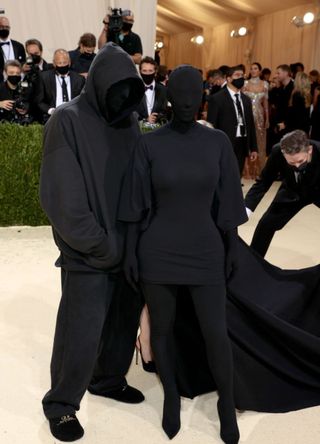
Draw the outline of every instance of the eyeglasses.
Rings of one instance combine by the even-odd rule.
[[[1,26],[0,24],[0,29],[3,29],[10,30],[10,26]]]

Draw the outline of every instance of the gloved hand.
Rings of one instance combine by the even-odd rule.
[[[124,261],[123,264],[123,268],[126,279],[129,284],[134,290],[134,291],[138,292],[139,271],[138,268],[138,260],[136,254],[136,250],[139,234],[139,223],[129,223],[128,226],[126,241]]]
[[[225,246],[226,250],[225,267],[226,279],[229,280],[232,276],[239,266],[238,257],[238,235],[237,228],[225,232]]]

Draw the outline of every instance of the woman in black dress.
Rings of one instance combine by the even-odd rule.
[[[196,123],[194,118],[201,102],[202,80],[198,70],[185,64],[172,72],[168,84],[168,97],[173,109],[173,121],[159,130],[142,136],[137,146],[124,184],[120,209],[120,220],[128,222],[127,252],[125,260],[125,270],[129,280],[140,280],[151,318],[151,343],[158,371],[164,389],[163,428],[171,440],[178,432],[180,427],[180,397],[175,376],[175,358],[173,338],[177,293],[180,287],[187,286],[193,300],[194,308],[204,338],[209,366],[219,392],[218,411],[221,425],[220,434],[224,442],[230,444],[238,444],[239,436],[234,405],[232,352],[227,333],[225,312],[226,298],[226,279],[236,266],[237,250],[237,226],[247,221],[243,200],[237,163],[229,140],[222,132],[208,128]]]

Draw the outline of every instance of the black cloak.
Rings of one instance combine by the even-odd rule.
[[[129,55],[113,43],[109,43],[100,50],[91,66],[85,87],[80,96],[58,108],[45,126],[43,158],[40,183],[40,196],[41,204],[52,224],[55,241],[61,252],[59,264],[66,269],[87,271],[114,270],[118,267],[123,251],[124,226],[117,219],[117,208],[122,180],[135,142],[140,133],[138,125],[131,112],[138,106],[144,94],[144,86]],[[108,116],[114,115],[108,111],[107,95],[114,88],[128,90],[125,105],[118,112],[118,118],[112,121]]]

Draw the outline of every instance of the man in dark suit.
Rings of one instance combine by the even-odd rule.
[[[0,81],[4,81],[4,66],[7,61],[12,60],[18,60],[22,65],[26,59],[24,47],[20,42],[13,40],[9,38],[10,30],[10,23],[7,17],[2,16],[0,19]]]
[[[150,57],[144,57],[140,64],[140,74],[145,86],[145,94],[137,110],[139,121],[144,119],[153,124],[157,122],[159,118],[166,116],[167,108],[167,92],[166,87],[160,84],[155,82],[156,71],[157,65],[154,59]]]
[[[228,135],[233,146],[238,162],[240,173],[242,175],[245,159],[249,154],[251,162],[257,160],[257,145],[254,121],[252,110],[251,100],[240,91],[244,84],[244,75],[243,68],[239,66],[229,68],[227,75],[227,87],[216,93],[208,97],[208,110],[207,119],[216,129],[220,129]]]
[[[272,184],[279,176],[283,177],[282,183],[273,201],[259,222],[253,236],[251,247],[262,256],[265,256],[274,235],[275,231],[282,229],[287,223],[291,219],[303,208],[308,205],[314,204],[320,208],[320,143],[308,140],[304,131],[300,130],[296,130],[285,135],[279,144],[275,145],[259,178],[246,195],[245,200],[248,216],[253,212],[261,200]]]
[[[79,95],[85,83],[84,77],[75,72],[70,71],[70,57],[67,51],[63,49],[57,49],[54,54],[53,63],[54,69],[41,73],[36,99],[37,105],[42,114],[44,122],[54,113],[55,109],[63,103],[68,101]]]

